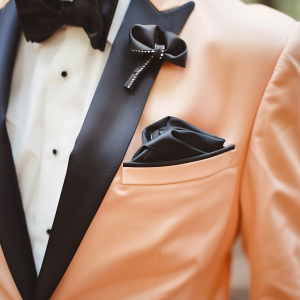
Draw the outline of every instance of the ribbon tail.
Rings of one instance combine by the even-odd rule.
[[[139,80],[141,76],[144,72],[148,65],[147,66],[141,65],[143,66],[138,66],[133,72],[130,76],[126,83],[125,83],[124,87],[130,90],[133,90]]]
[[[148,59],[141,65],[137,67],[136,68],[130,76],[128,80],[126,82],[124,86],[126,88],[130,90],[133,90],[139,80],[141,76],[149,66],[152,61],[153,55],[152,57]]]

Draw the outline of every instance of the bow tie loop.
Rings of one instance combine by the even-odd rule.
[[[143,73],[153,62],[161,60],[166,61],[181,67],[185,67],[187,59],[187,46],[185,42],[175,34],[167,31],[163,31],[156,25],[141,25],[137,24],[131,28],[129,35],[129,50],[139,54],[138,65],[127,81],[124,86],[128,89],[132,90]]]
[[[42,42],[48,38],[63,25],[68,25],[82,27],[88,35],[91,44],[94,49],[104,50],[106,44],[106,40],[111,23],[117,6],[118,0],[112,0],[108,1],[102,0],[73,0],[73,2],[56,0],[16,0],[19,18],[23,31],[27,41],[38,42],[38,43]],[[102,4],[105,9],[102,9]]]

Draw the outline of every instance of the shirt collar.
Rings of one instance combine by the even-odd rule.
[[[116,10],[111,26],[110,30],[108,34],[107,41],[112,45],[116,36],[121,25],[123,20],[126,13],[131,0],[119,0]]]

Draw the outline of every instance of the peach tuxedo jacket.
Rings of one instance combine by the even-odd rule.
[[[227,300],[229,295],[230,251],[240,227],[244,246],[251,268],[251,300],[300,300],[300,24],[284,14],[260,5],[246,5],[237,0],[196,0],[194,9],[186,0],[132,0],[131,5],[143,5],[139,12],[147,24],[164,22],[164,11],[172,15],[189,6],[185,25],[178,31],[188,47],[187,65],[185,69],[166,62],[162,64],[149,95],[143,89],[151,78],[146,74],[133,91],[127,93],[126,103],[140,95],[146,99],[130,137],[122,145],[126,145],[124,154],[115,158],[115,147],[106,149],[118,165],[110,180],[103,197],[93,193],[102,183],[97,151],[92,150],[80,158],[92,160],[95,166],[76,173],[83,183],[78,186],[68,174],[78,167],[74,162],[88,136],[93,134],[94,108],[90,111],[71,155],[65,184],[62,195],[39,279],[35,277],[32,256],[29,252],[28,241],[19,202],[18,214],[6,211],[10,204],[0,205],[0,300],[7,300],[82,300]],[[163,167],[124,167],[122,162],[129,162],[142,143],[141,139],[143,128],[167,116],[173,116],[226,140],[226,145],[235,145],[235,149],[207,159]],[[14,57],[18,43],[19,29],[13,0],[0,11],[0,85],[0,102],[7,101]],[[149,18],[142,11],[143,6],[156,15],[158,20]],[[132,59],[137,59],[133,54],[121,53],[116,44],[112,51],[116,55],[131,55]],[[78,206],[67,200],[69,195],[79,195]],[[0,190],[0,202],[5,203],[6,194]],[[113,87],[123,89],[124,82],[116,82]],[[106,68],[118,68],[118,64],[108,64]],[[176,27],[176,18],[169,21]],[[1,118],[5,115],[2,103]],[[90,206],[94,212],[85,212]],[[7,177],[1,175],[2,182]]]

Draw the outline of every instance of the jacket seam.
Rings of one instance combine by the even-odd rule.
[[[248,139],[244,158],[242,164],[240,181],[239,188],[239,196],[241,193],[241,183],[243,179],[245,164],[249,152],[249,148],[252,135],[254,130],[255,122],[257,118],[258,113],[262,104],[269,86],[272,80],[283,55],[284,52],[287,47],[288,46],[292,31],[294,27],[298,22],[296,20],[292,25],[287,36],[286,40],[275,64],[271,75],[262,94],[261,98],[257,107],[257,109],[254,117]]]
[[[290,37],[291,37],[291,33],[294,27],[297,23],[296,20],[291,27],[288,34],[287,39],[279,56],[277,60],[269,80],[268,81],[261,98],[255,115],[251,129],[251,132],[249,136],[249,141],[250,143],[250,138],[253,132],[253,130],[256,118],[257,118],[258,112],[262,104],[269,86],[274,76],[278,66],[285,51],[289,43]],[[249,146],[249,142],[247,148],[248,151]]]

